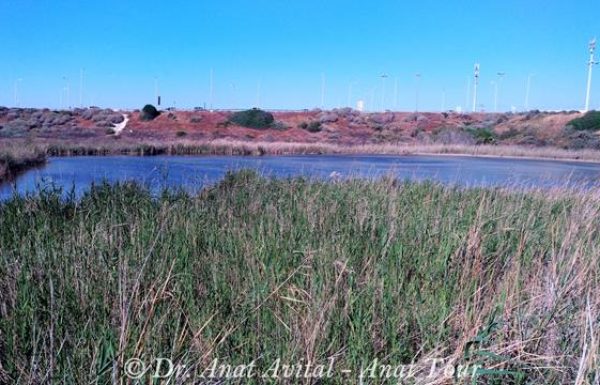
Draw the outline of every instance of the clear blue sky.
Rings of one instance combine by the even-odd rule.
[[[396,78],[398,86],[397,110],[414,110],[416,95],[415,73],[422,73],[419,100],[421,110],[440,110],[445,89],[446,109],[466,104],[467,83],[475,62],[481,63],[480,101],[488,111],[493,109],[494,89],[491,84],[498,71],[507,72],[499,91],[500,110],[523,109],[527,75],[533,72],[530,107],[544,109],[581,109],[584,102],[589,38],[600,34],[600,0],[580,0],[576,3],[556,0],[404,1],[273,0],[181,1],[160,2],[122,0],[86,1],[0,0],[0,33],[3,52],[0,62],[0,105],[14,105],[15,83],[19,105],[58,107],[61,100],[66,104],[65,87],[69,84],[71,106],[79,105],[80,71],[84,68],[83,100],[85,105],[132,108],[154,101],[155,77],[158,81],[164,105],[191,107],[210,103],[210,71],[214,71],[214,107],[249,107],[257,104],[257,90],[260,83],[260,106],[266,108],[310,108],[320,106],[322,73],[325,77],[325,107],[346,106],[351,83],[353,106],[357,99],[363,99],[369,108],[393,108]],[[596,66],[592,103],[594,109],[600,106],[600,66]],[[381,73],[388,74],[383,98]]]

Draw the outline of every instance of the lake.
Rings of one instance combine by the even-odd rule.
[[[447,185],[475,186],[539,187],[543,188],[562,186],[593,188],[600,186],[600,164],[579,162],[458,156],[395,156],[353,155],[307,155],[303,156],[264,156],[260,157],[236,156],[171,156],[137,157],[124,156],[54,157],[42,168],[31,170],[21,175],[13,182],[0,185],[0,199],[6,199],[15,193],[24,194],[43,188],[59,187],[66,191],[73,188],[78,195],[89,189],[91,183],[106,180],[110,182],[133,180],[147,184],[155,192],[165,187],[181,187],[188,191],[196,191],[202,187],[220,180],[228,170],[247,168],[255,169],[267,176],[283,177],[301,175],[319,178],[332,178],[361,177],[374,178],[386,175],[393,175],[401,179],[438,181]]]

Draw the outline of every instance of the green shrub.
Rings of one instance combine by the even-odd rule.
[[[259,129],[265,129],[271,127],[274,121],[274,117],[271,113],[255,108],[243,111],[236,112],[230,116],[229,120],[230,122],[244,127]]]
[[[161,114],[160,113],[153,105],[152,105],[148,104],[144,106],[140,112],[140,119],[144,121],[150,121],[154,119]]]
[[[576,130],[582,130],[595,131],[600,130],[600,111],[590,111],[581,117],[576,118],[570,121],[568,125],[572,126]]]
[[[271,126],[272,129],[283,131],[283,130],[287,130],[289,127],[288,125],[281,121],[275,121]]]
[[[468,129],[468,131],[476,141],[476,144],[493,144],[497,141],[497,136],[491,129],[487,128],[471,128],[473,129]]]
[[[297,126],[300,128],[308,131],[312,133],[320,132],[322,129],[322,125],[319,121],[315,121],[307,122],[303,121]]]

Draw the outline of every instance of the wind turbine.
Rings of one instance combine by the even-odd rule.
[[[476,113],[477,107],[477,87],[479,83],[480,68],[480,64],[476,63],[474,66],[474,75],[473,96],[473,102],[472,111]]]
[[[596,38],[594,38],[590,41],[589,45],[590,57],[588,65],[588,78],[587,83],[586,98],[584,112],[587,112],[589,109],[591,90],[592,74],[593,65],[600,63],[596,61],[595,62],[594,53],[596,46]]]

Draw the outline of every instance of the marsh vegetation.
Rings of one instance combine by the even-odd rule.
[[[53,191],[42,191],[31,197],[16,197],[0,205],[0,383],[44,383],[111,384],[123,376],[123,365],[129,357],[167,357],[194,367],[205,367],[215,358],[235,364],[252,362],[263,369],[278,358],[288,362],[324,362],[334,356],[338,368],[359,368],[375,359],[400,364],[420,362],[432,357],[448,357],[450,362],[479,364],[486,368],[475,375],[477,383],[495,384],[538,383],[594,383],[599,377],[600,283],[600,198],[595,193],[573,194],[558,190],[544,193],[446,187],[429,183],[408,183],[387,178],[377,181],[355,180],[328,182],[299,179],[270,180],[243,170],[194,196],[170,190],[156,196],[137,184],[97,185],[81,198],[65,198]],[[350,380],[338,373],[326,383],[345,384]],[[317,383],[312,380],[289,380],[281,383]],[[369,379],[368,383],[386,383]]]

